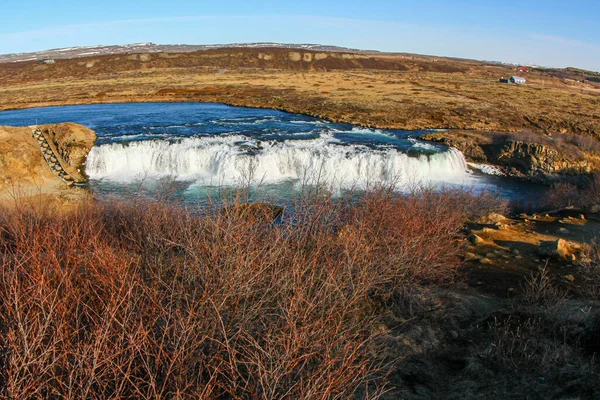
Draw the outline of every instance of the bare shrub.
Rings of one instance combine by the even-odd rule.
[[[600,300],[600,242],[597,238],[589,247],[587,247],[585,256],[582,261],[578,263],[578,269],[584,281],[582,288],[583,294],[592,299]]]
[[[570,206],[585,207],[600,202],[600,173],[597,172],[589,176],[585,185],[578,186],[572,183],[566,182],[556,182],[548,189],[542,199],[537,206],[540,208],[551,209],[556,209]]]
[[[592,152],[600,153],[600,141],[596,138],[591,136],[585,135],[564,134],[560,135],[561,139],[565,142],[572,144],[585,151]]]
[[[545,200],[547,208],[559,208],[568,206],[572,206],[578,203],[580,199],[580,190],[576,185],[565,182],[557,182],[559,183],[554,183],[546,193]]]
[[[542,308],[547,313],[552,313],[566,300],[566,294],[553,283],[547,266],[536,273],[531,273],[531,275],[525,279],[525,283],[522,285],[523,295],[523,303],[530,311]]]
[[[490,361],[507,370],[518,371],[522,373],[535,371],[546,374],[564,367],[570,358],[573,358],[573,349],[565,340],[564,336],[551,325],[542,317],[517,313],[513,313],[502,317],[494,316],[488,327],[492,335],[492,340],[483,355]]]
[[[383,355],[372,354],[372,343],[380,333],[375,327],[378,316],[369,296],[374,291],[426,282],[452,283],[458,262],[457,232],[472,209],[467,205],[478,200],[454,192],[440,193],[425,190],[412,196],[396,196],[382,189],[351,201],[334,199],[323,192],[298,202],[294,214],[275,224],[267,219],[250,219],[239,213],[223,213],[212,207],[189,209],[175,203],[168,204],[134,198],[130,201],[90,204],[65,215],[39,215],[22,210],[5,211],[0,219],[0,391],[4,397],[104,398],[109,397],[158,398],[349,398],[360,392],[364,398],[378,398],[385,390]]]

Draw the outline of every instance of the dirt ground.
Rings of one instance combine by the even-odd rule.
[[[578,273],[574,265],[585,258],[583,249],[599,238],[600,232],[600,214],[573,208],[551,214],[522,214],[518,217],[508,218],[498,215],[484,223],[469,224],[466,229],[465,249],[466,253],[464,270],[469,286],[476,287],[480,291],[500,297],[511,297],[521,292],[524,280],[545,268],[553,275],[564,289],[577,295],[585,281]],[[552,242],[560,239],[564,240],[569,248],[567,258],[550,257],[540,252],[540,246],[545,242]]]

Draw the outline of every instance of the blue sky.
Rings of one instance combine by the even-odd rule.
[[[166,44],[205,44],[251,42],[318,43],[387,51],[408,52],[564,67],[573,66],[600,71],[600,0],[544,1],[525,0],[510,2],[442,0],[407,1],[395,0],[247,1],[151,0],[142,1],[2,0],[3,22],[0,26],[0,53],[28,52],[60,47],[147,42]]]

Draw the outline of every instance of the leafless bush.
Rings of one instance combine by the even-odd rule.
[[[336,200],[323,193],[298,202],[294,215],[274,224],[266,219],[247,219],[237,213],[215,212],[214,208],[196,209],[135,198],[128,202],[90,204],[65,215],[38,215],[22,210],[5,211],[0,219],[0,394],[8,398],[52,397],[59,398],[133,397],[138,398],[349,398],[357,393],[375,399],[386,389],[380,356],[372,354],[371,346],[378,333],[373,327],[378,316],[368,296],[375,289],[428,282],[449,283],[454,278],[458,257],[456,235],[469,212],[467,197],[451,192],[441,194],[425,190],[413,196],[395,196],[384,190],[371,192],[352,202]]]
[[[522,285],[523,297],[522,301],[527,308],[531,311],[542,308],[547,313],[552,313],[566,300],[566,293],[556,286],[552,281],[548,268],[545,267],[536,273],[531,273],[531,275],[525,279],[525,283]]]
[[[584,281],[582,289],[584,293],[583,294],[592,299],[600,300],[600,241],[596,239],[586,250],[584,260],[578,263],[578,269]]]
[[[580,199],[580,190],[575,184],[564,182],[559,182],[553,184],[547,192],[545,197],[546,207],[549,208],[559,208],[568,206],[572,206],[579,203]]]
[[[559,137],[565,142],[573,145],[585,151],[592,152],[600,153],[600,141],[596,138],[591,136],[585,135],[564,134]]]
[[[495,316],[489,324],[489,328],[492,335],[492,340],[483,356],[505,369],[521,371],[523,373],[535,370],[543,373],[547,373],[554,369],[559,369],[566,364],[568,359],[573,356],[573,349],[564,339],[559,332],[554,331],[542,317],[524,314],[514,313],[500,318]]]
[[[556,209],[569,206],[574,206],[583,207],[600,202],[600,173],[596,173],[591,175],[584,185],[579,186],[569,182],[556,182],[549,188],[537,206],[543,209]]]

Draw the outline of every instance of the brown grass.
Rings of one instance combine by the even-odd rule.
[[[341,54],[330,54],[327,59],[294,62],[289,59],[287,50],[243,49],[237,50],[223,49],[209,52],[215,57],[206,52],[181,54],[175,58],[152,57],[152,61],[144,62],[111,55],[69,60],[58,60],[54,65],[40,66],[33,62],[0,64],[0,109],[6,109],[53,105],[161,101],[219,102],[241,106],[274,108],[342,122],[374,126],[381,128],[420,129],[438,128],[517,132],[525,130],[556,135],[561,133],[584,134],[590,137],[589,145],[594,146],[600,130],[597,102],[598,90],[591,87],[571,87],[558,78],[552,78],[538,72],[528,73],[528,85],[518,86],[498,84],[498,77],[515,73],[511,68],[465,60],[453,60],[395,54],[371,54],[349,59],[340,58]],[[275,57],[270,61],[260,60],[260,53],[272,53]],[[85,64],[96,61],[90,68]]]
[[[317,196],[296,202],[295,211],[276,224],[207,208],[195,209],[132,198],[130,202],[89,204],[67,215],[37,214],[24,209],[4,210],[0,220],[0,395],[7,398],[98,398],[115,397],[160,398],[345,398],[353,397],[376,398],[386,389],[384,356],[373,351],[378,315],[370,299],[373,293],[425,282],[447,283],[453,281],[457,264],[457,233],[478,198],[454,193],[438,194],[424,190],[412,196],[398,197],[382,190],[365,195],[352,203]]]

